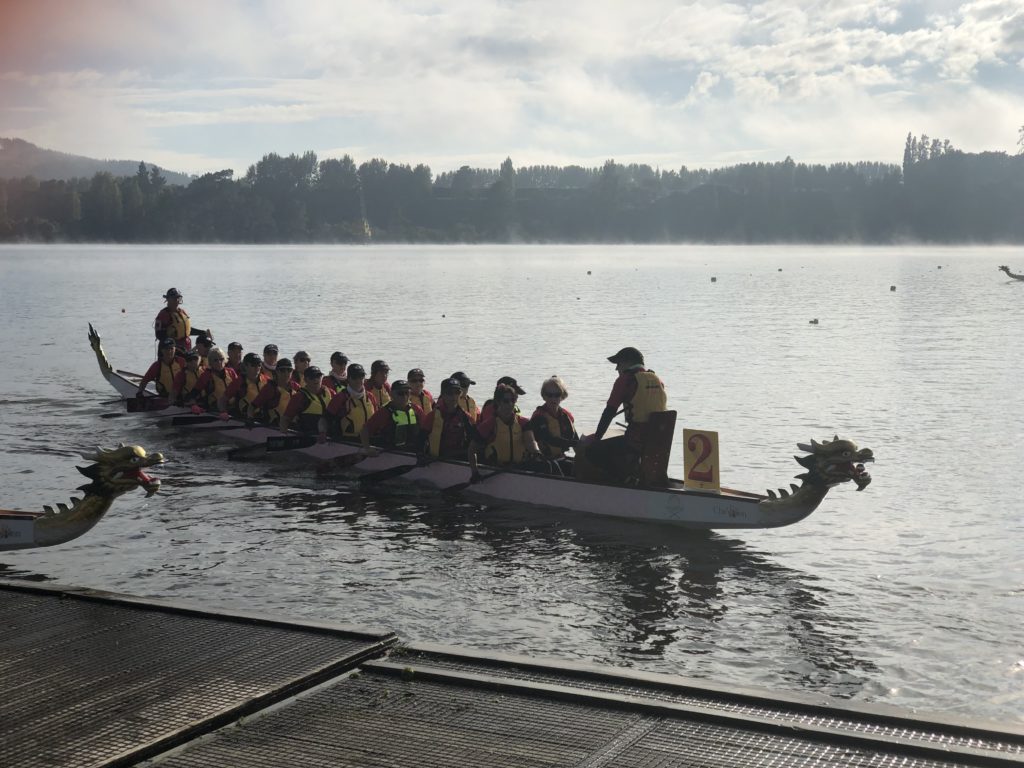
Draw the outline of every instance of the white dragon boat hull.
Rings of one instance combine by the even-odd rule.
[[[469,485],[471,471],[467,462],[436,460],[424,466],[415,466],[417,457],[410,452],[386,451],[348,466],[346,472],[363,475],[401,467],[409,469],[399,475],[403,482],[441,491],[460,485],[459,492],[468,499],[549,507],[624,519],[665,523],[692,529],[774,528],[797,523],[815,510],[831,486],[854,478],[860,490],[870,482],[870,476],[853,462],[873,461],[870,450],[865,448],[855,456],[832,462],[843,467],[838,477],[793,488],[793,492],[765,495],[723,488],[720,492],[685,489],[681,481],[672,480],[665,488],[625,487],[515,470],[482,470],[483,480]],[[256,446],[282,434],[279,430],[259,426],[248,428],[237,420],[201,423],[187,427],[190,431],[210,433],[225,441]],[[329,441],[272,455],[305,459],[318,466],[347,456],[351,460],[362,450],[358,444]],[[106,359],[97,336],[90,326],[90,336],[103,376],[124,399],[136,396],[139,378],[127,372],[114,370]],[[173,407],[141,414],[162,417],[191,414],[189,410]],[[834,443],[811,444],[817,448],[851,442],[838,440]]]

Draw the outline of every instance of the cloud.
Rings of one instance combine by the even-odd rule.
[[[991,73],[1024,69],[1024,8],[1015,0],[897,2],[893,0],[748,0],[734,2],[647,0],[626,4],[609,0],[559,4],[537,0],[313,1],[297,4],[235,2],[126,5],[112,0],[94,0],[84,23],[55,0],[39,0],[0,11],[0,115],[0,135],[16,135],[65,151],[109,157],[161,157],[186,163],[189,172],[245,167],[276,144],[321,151],[351,146],[357,161],[373,156],[429,163],[437,170],[477,161],[494,165],[511,152],[516,162],[598,162],[605,157],[644,157],[666,166],[712,164],[746,158],[883,159],[897,161],[907,130],[926,130],[966,149],[1005,148],[1004,125],[1024,112],[1024,95],[1010,77],[997,81]]]

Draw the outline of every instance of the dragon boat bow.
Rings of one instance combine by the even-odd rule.
[[[863,464],[874,461],[873,453],[837,436],[833,440],[797,445],[806,454],[795,458],[805,471],[796,477],[801,485],[760,494],[724,488],[717,492],[685,488],[682,481],[670,480],[666,487],[634,487],[590,482],[512,469],[491,469],[479,482],[471,483],[471,472],[467,462],[436,460],[421,466],[413,453],[391,450],[374,457],[360,458],[361,445],[333,440],[288,450],[287,455],[321,466],[333,463],[346,465],[348,471],[359,474],[392,472],[406,482],[441,491],[457,488],[464,496],[486,502],[507,502],[562,509],[626,519],[661,522],[692,529],[774,528],[793,524],[808,516],[818,507],[831,488],[852,481],[861,491],[872,481]],[[227,441],[255,446],[282,436],[279,430],[258,426],[247,429],[240,421],[214,421],[190,427],[196,431],[208,432]],[[139,380],[112,368],[102,349],[99,336],[90,324],[90,340],[104,377],[125,399],[136,395]],[[169,408],[153,412],[163,416],[189,414],[185,409]]]

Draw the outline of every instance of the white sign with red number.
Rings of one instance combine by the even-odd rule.
[[[692,429],[684,429],[684,487],[694,489],[720,491],[719,464],[718,433],[713,431]]]

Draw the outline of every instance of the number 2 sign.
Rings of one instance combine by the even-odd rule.
[[[694,489],[720,491],[719,466],[718,433],[706,430],[684,429],[684,487]]]

